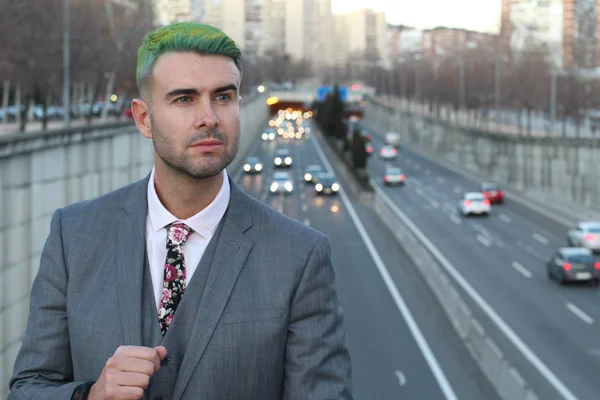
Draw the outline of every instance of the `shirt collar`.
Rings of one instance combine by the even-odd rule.
[[[153,231],[157,232],[174,222],[181,222],[187,225],[204,238],[208,238],[214,233],[228,206],[230,198],[230,186],[226,170],[223,171],[223,182],[219,191],[215,198],[208,206],[198,213],[183,221],[178,219],[169,212],[161,202],[158,196],[154,184],[155,170],[153,167],[148,184],[147,194],[148,200],[148,211]]]

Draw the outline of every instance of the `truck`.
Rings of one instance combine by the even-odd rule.
[[[400,146],[400,134],[395,132],[387,132],[384,137],[385,144],[391,146],[393,146],[397,148]]]

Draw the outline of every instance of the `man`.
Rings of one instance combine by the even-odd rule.
[[[155,167],[146,179],[92,200],[78,203],[56,211],[32,289],[30,318],[11,382],[9,399],[212,399],[351,399],[351,370],[342,313],[337,299],[329,242],[325,236],[277,212],[247,195],[229,178],[225,170],[238,152],[241,100],[238,92],[241,80],[240,51],[229,37],[213,27],[192,23],[178,23],[148,34],[138,52],[137,78],[141,98],[132,102],[132,113],[142,135],[154,141]]]

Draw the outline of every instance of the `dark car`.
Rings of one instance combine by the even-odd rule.
[[[340,188],[340,186],[334,174],[330,173],[321,173],[317,175],[315,185],[315,189],[318,194],[337,194]]]
[[[305,182],[310,183],[315,183],[316,181],[317,175],[320,173],[325,172],[322,166],[318,165],[310,165],[306,168],[305,172],[304,177]]]
[[[276,168],[287,168],[291,167],[293,161],[291,155],[290,150],[285,148],[281,148],[283,149],[278,149],[275,151],[275,155],[274,162]]]
[[[504,203],[504,193],[500,185],[493,183],[483,183],[480,190],[487,199],[492,203]]]
[[[259,173],[262,171],[263,167],[262,163],[258,157],[248,157],[246,161],[243,168],[245,173]]]
[[[547,263],[547,272],[548,278],[557,280],[562,284],[571,281],[590,281],[598,285],[600,278],[600,261],[596,261],[590,249],[579,247],[559,248],[550,258]]]

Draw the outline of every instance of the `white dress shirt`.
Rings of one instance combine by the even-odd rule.
[[[147,188],[148,206],[148,212],[146,222],[146,246],[152,280],[155,303],[158,312],[160,305],[164,275],[164,268],[167,252],[166,244],[167,236],[167,226],[174,222],[182,222],[194,230],[188,237],[183,247],[183,252],[186,270],[186,285],[187,287],[212,237],[228,206],[230,198],[230,187],[225,170],[223,176],[223,183],[215,199],[204,209],[190,218],[182,221],[173,216],[163,205],[157,195],[154,184],[155,171],[153,167]]]

